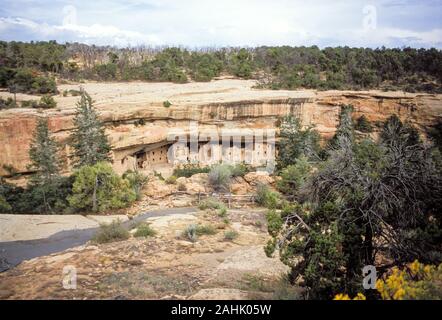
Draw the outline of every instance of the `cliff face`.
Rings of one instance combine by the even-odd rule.
[[[300,117],[304,125],[314,125],[324,138],[329,138],[334,134],[341,104],[351,104],[355,107],[354,118],[364,114],[372,122],[382,121],[392,114],[398,114],[402,120],[408,120],[423,131],[442,117],[442,95],[418,94],[373,91],[365,92],[331,91],[323,92],[307,91],[277,91],[252,89],[254,82],[241,80],[221,80],[207,83],[172,84],[168,83],[88,83],[82,85],[93,98],[107,129],[114,151],[115,165],[118,167],[125,157],[149,145],[159,145],[167,141],[167,135],[178,129],[188,133],[190,121],[198,124],[199,130],[246,129],[268,129],[275,128],[278,118],[290,114]],[[20,173],[27,173],[29,161],[28,153],[37,117],[48,117],[51,130],[62,145],[65,157],[69,152],[66,141],[72,128],[72,120],[77,97],[56,97],[58,105],[56,109],[42,111],[33,109],[12,109],[0,111],[0,175],[8,176],[11,170]],[[78,89],[78,85],[61,85],[59,91]],[[17,95],[18,100],[37,99],[26,95]],[[173,104],[168,108],[163,105],[164,100]],[[9,93],[0,93],[3,98]]]

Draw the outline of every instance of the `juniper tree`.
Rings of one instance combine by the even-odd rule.
[[[48,194],[53,194],[56,188],[56,183],[60,175],[61,162],[58,154],[59,150],[59,145],[51,136],[49,131],[47,119],[40,119],[37,124],[33,140],[32,140],[29,152],[31,163],[29,168],[36,171],[30,181],[30,188],[33,188],[37,194],[41,195],[41,200],[43,204],[45,212],[51,211],[50,201],[48,199]]]
[[[318,132],[311,127],[303,128],[299,119],[292,116],[283,117],[280,127],[280,138],[278,160],[277,158],[278,169],[282,169],[290,165],[295,164],[297,159],[302,156],[306,157],[309,160],[315,161],[320,159],[319,155],[320,151],[319,140],[320,138]]]
[[[407,124],[402,124],[397,117],[391,117],[386,123],[379,144],[367,138],[361,141],[353,140],[351,133],[351,125],[339,131],[334,148],[329,151],[329,158],[307,181],[300,192],[305,201],[283,211],[281,215],[285,222],[278,236],[274,236],[272,244],[278,244],[281,260],[290,266],[292,279],[302,275],[312,297],[329,299],[337,292],[345,292],[353,295],[362,290],[362,267],[366,265],[375,265],[379,276],[394,265],[401,265],[418,259],[427,263],[439,264],[442,259],[440,247],[442,231],[440,209],[442,201],[442,175],[431,149],[419,139],[417,132]]]
[[[71,136],[70,146],[74,149],[72,156],[74,167],[80,167],[86,165],[93,165],[102,161],[111,161],[109,154],[111,148],[107,137],[105,133],[105,129],[103,124],[99,119],[98,114],[93,105],[93,102],[90,96],[83,90],[81,90],[81,97],[77,104],[77,113],[74,119],[75,128]]]

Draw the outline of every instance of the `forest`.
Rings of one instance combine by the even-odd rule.
[[[331,48],[299,47],[213,48],[190,49],[174,47],[158,48],[141,47],[129,48],[100,47],[74,43],[59,44],[55,41],[43,42],[8,42],[0,41],[0,87],[7,88],[11,93],[21,92],[44,95],[57,93],[56,82],[69,80],[78,81],[90,80],[107,81],[168,81],[177,83],[209,81],[221,75],[229,75],[241,78],[258,80],[258,88],[282,89],[355,90],[375,89],[438,93],[442,93],[442,52],[437,49],[423,49],[403,48],[399,49],[381,48],[376,49],[341,47]]]

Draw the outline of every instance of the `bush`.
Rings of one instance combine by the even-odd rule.
[[[218,216],[221,217],[226,217],[227,215],[227,208],[225,207],[223,207],[219,209]]]
[[[263,184],[258,184],[257,189],[255,197],[255,201],[260,205],[270,209],[274,209],[278,207],[280,202],[280,198],[278,193],[271,191],[269,187],[267,185]]]
[[[196,242],[197,240],[197,225],[193,224],[190,224],[182,233],[182,237],[183,237],[191,241],[192,242]]]
[[[176,184],[177,178],[177,177],[173,175],[169,177],[164,181],[168,184]]]
[[[232,176],[230,169],[228,165],[217,165],[213,167],[212,167],[209,173],[208,178],[209,185],[211,185],[214,190],[219,192],[222,191],[229,191],[230,185],[231,176]]]
[[[152,229],[148,223],[140,223],[142,224],[138,225],[134,234],[134,237],[152,237],[156,235],[156,231]]]
[[[35,100],[25,100],[21,102],[21,107],[24,108],[39,108],[39,102]]]
[[[371,124],[365,116],[364,114],[357,119],[355,126],[355,129],[362,132],[366,133],[370,133],[374,130],[373,129]]]
[[[118,241],[125,240],[129,238],[130,234],[122,225],[120,220],[116,220],[111,222],[110,224],[101,224],[99,229],[91,241],[98,243],[106,243]]]
[[[217,231],[216,230],[213,226],[207,225],[198,225],[196,228],[196,233],[198,236],[205,235],[212,235],[216,234]]]
[[[17,107],[15,100],[10,97],[9,96],[6,100],[1,97],[0,98],[0,109],[14,108]]]
[[[11,211],[12,209],[11,205],[8,203],[4,197],[5,196],[0,195],[0,213],[7,213]]]
[[[212,198],[207,198],[201,201],[199,205],[199,209],[201,210],[212,209],[226,209],[224,203],[215,198],[211,197]]]
[[[136,200],[140,200],[141,198],[141,192],[144,186],[148,181],[148,177],[136,170],[135,171],[129,170],[124,173],[122,177],[129,182],[130,187],[132,188],[136,196]]]
[[[233,165],[229,167],[231,174],[232,177],[243,177],[248,173],[252,170],[251,169],[250,166],[249,166],[244,163],[238,163],[240,164]]]
[[[187,164],[179,168],[174,169],[173,174],[175,176],[178,178],[181,177],[185,177],[187,178],[199,173],[207,173],[210,171],[210,167],[199,167],[198,165],[192,164]]]
[[[53,97],[48,95],[44,95],[40,100],[38,106],[40,108],[54,108],[58,105],[57,104]]]
[[[224,239],[228,241],[232,241],[236,239],[239,235],[239,233],[237,231],[233,230],[229,230],[224,233]]]
[[[376,284],[376,288],[381,295],[383,300],[442,300],[442,289],[441,285],[442,281],[442,263],[437,266],[429,265],[425,265],[416,260],[415,261],[402,270],[400,270],[396,267],[393,268],[392,272],[385,280],[381,279],[377,280]]]
[[[266,215],[268,230],[269,234],[275,237],[277,236],[283,224],[283,221],[280,214],[279,214],[274,210],[269,210],[267,214]]]
[[[281,180],[277,181],[277,186],[279,191],[286,195],[290,196],[293,198],[295,197],[302,186],[303,186],[311,171],[311,167],[304,156],[300,158],[295,160],[295,164],[288,166],[281,171]]]
[[[74,173],[75,180],[73,186],[72,195],[67,198],[73,209],[82,210],[103,211],[109,209],[123,208],[132,202],[136,200],[136,194],[131,186],[129,181],[118,176],[113,170],[110,164],[105,162],[100,162],[92,166],[83,166]]]
[[[58,91],[54,79],[42,76],[38,76],[37,73],[29,69],[23,68],[25,69],[17,69],[13,77],[9,80],[8,84],[10,92],[19,93],[17,92],[36,94],[54,94],[58,93]]]
[[[168,101],[164,101],[163,103],[163,105],[165,108],[169,108],[172,104],[171,102],[167,100]]]

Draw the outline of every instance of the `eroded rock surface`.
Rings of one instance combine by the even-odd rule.
[[[274,286],[288,269],[276,258],[269,258],[265,256],[263,248],[268,238],[265,224],[264,211],[259,209],[228,210],[229,225],[219,217],[216,212],[204,211],[188,214],[180,214],[149,218],[148,221],[157,233],[155,237],[143,238],[131,238],[125,241],[97,245],[89,244],[48,256],[36,258],[22,263],[16,267],[0,274],[0,299],[196,299],[232,299],[273,299],[279,286]],[[194,243],[182,235],[183,230],[190,224],[210,225],[217,231],[212,235],[200,235]],[[77,288],[72,290],[63,288],[62,282],[66,274],[62,270],[67,266],[75,268],[77,275]],[[225,240],[224,231],[235,229],[239,235],[233,242]]]
[[[323,137],[328,138],[332,136],[338,122],[340,104],[351,104],[355,107],[354,118],[364,114],[372,122],[382,121],[394,113],[414,124],[423,131],[440,119],[442,112],[442,95],[395,92],[365,91],[358,92],[344,91],[332,91],[318,92],[310,90],[294,91],[259,90],[252,87],[256,84],[253,80],[238,80],[226,79],[203,83],[174,84],[168,83],[87,83],[81,84],[93,98],[104,122],[113,147],[114,163],[116,170],[122,171],[133,163],[123,165],[126,157],[135,153],[147,145],[160,145],[165,143],[169,134],[175,130],[189,132],[189,120],[197,123],[200,131],[210,130],[219,131],[223,129],[258,129],[275,128],[279,117],[291,114],[299,116],[305,125],[313,124]],[[57,108],[49,110],[41,110],[20,108],[0,111],[0,175],[6,176],[11,174],[10,170],[20,173],[28,172],[29,157],[28,152],[37,117],[48,117],[50,128],[58,140],[64,144],[73,127],[72,121],[78,97],[56,96]],[[58,90],[78,89],[79,85],[61,85]],[[39,98],[32,96],[17,94],[18,101]],[[168,108],[163,106],[163,101],[169,101],[173,104]],[[0,91],[0,96],[4,98],[11,94]],[[65,156],[70,150],[66,146],[63,150]]]

